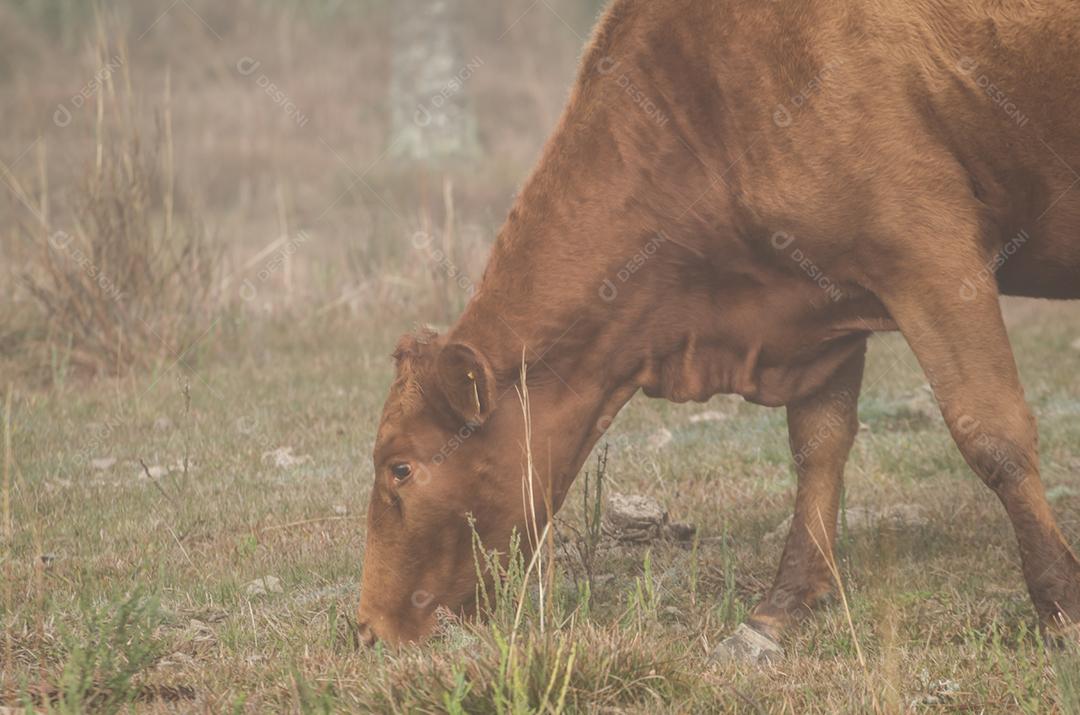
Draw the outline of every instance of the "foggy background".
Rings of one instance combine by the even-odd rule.
[[[419,320],[448,323],[465,303],[495,234],[561,110],[581,51],[602,4],[597,0],[516,0],[495,4],[473,0],[258,2],[161,1],[3,0],[0,4],[0,244],[0,360],[36,381],[54,379],[41,365],[62,360],[67,370],[107,375],[174,358],[206,332],[220,338],[225,325],[250,325],[255,316],[290,321],[370,320],[399,329]]]

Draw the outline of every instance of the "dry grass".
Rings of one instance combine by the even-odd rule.
[[[592,498],[570,496],[558,530],[568,540],[545,565],[544,629],[541,633],[537,572],[521,560],[508,565],[501,589],[490,594],[492,618],[486,625],[447,624],[439,642],[399,653],[358,651],[348,623],[357,601],[373,428],[392,366],[380,348],[391,341],[396,325],[359,351],[352,337],[315,329],[301,341],[295,327],[219,361],[128,381],[107,380],[38,392],[16,389],[13,413],[12,513],[16,533],[7,568],[13,606],[3,614],[15,668],[6,667],[8,701],[48,699],[66,691],[65,672],[94,672],[90,687],[70,691],[88,697],[103,682],[147,712],[168,710],[513,712],[555,710],[561,697],[567,712],[866,712],[873,711],[1076,712],[1076,656],[1044,651],[1018,567],[1015,543],[1001,507],[967,470],[938,418],[915,414],[909,404],[923,384],[913,358],[894,336],[874,341],[861,416],[866,425],[849,467],[848,506],[874,507],[905,503],[923,508],[928,523],[916,527],[841,531],[836,564],[848,604],[826,609],[791,636],[788,660],[767,669],[711,665],[705,654],[765,594],[783,541],[764,537],[790,514],[794,485],[780,412],[720,401],[706,408],[634,401],[612,427],[605,490],[649,494],[699,530],[698,546],[586,542],[595,514]],[[1011,323],[1026,382],[1042,426],[1044,477],[1068,538],[1080,540],[1080,383],[1065,338],[1080,334],[1080,319],[1067,308],[1022,305]],[[122,606],[138,593],[161,601],[159,611],[128,627],[114,662],[86,661]],[[294,467],[276,467],[262,455],[284,445],[311,459]],[[247,583],[271,574],[281,580],[282,593],[248,594]],[[673,442],[660,448],[648,439],[662,426],[672,431]],[[691,422],[705,408],[727,413],[725,421]],[[138,461],[173,469],[150,481]],[[105,469],[92,463],[107,456],[118,461]]]
[[[7,167],[0,190],[0,213],[21,231],[0,230],[0,244],[11,259],[0,266],[0,361],[10,361],[28,337],[52,346],[34,361],[60,370],[69,337],[88,368],[110,372],[132,361],[154,362],[155,352],[179,354],[185,340],[173,337],[171,326],[152,326],[172,349],[156,351],[136,333],[124,350],[128,330],[149,332],[113,302],[83,269],[46,252],[44,239],[62,230],[82,254],[130,250],[132,260],[151,254],[159,263],[154,277],[173,278],[168,266],[176,264],[201,287],[206,263],[221,270],[220,303],[259,316],[357,319],[376,313],[446,324],[463,305],[517,184],[528,170],[563,101],[581,43],[594,11],[564,0],[551,6],[580,29],[569,31],[552,11],[521,0],[494,9],[470,0],[465,56],[484,61],[467,86],[481,121],[484,152],[478,164],[436,170],[393,162],[386,95],[390,58],[391,3],[371,1],[351,10],[330,0],[299,8],[290,3],[148,3],[115,0],[105,4],[100,21],[81,3],[54,0],[17,10],[6,0],[0,9],[27,48],[0,43],[0,63],[11,67],[6,82],[0,74],[0,161]],[[263,253],[282,238],[298,243],[289,269],[261,279],[276,253]],[[291,120],[262,87],[274,82],[310,120],[302,126]],[[33,274],[40,306],[58,323],[52,333],[32,304],[33,296],[18,277]],[[169,252],[160,255],[169,191],[174,198]],[[95,91],[95,81],[120,53],[119,68]],[[97,102],[105,100],[105,124],[117,130],[102,137]],[[163,299],[157,319],[184,312]],[[237,70],[244,57],[260,63],[251,76]],[[63,127],[52,122],[59,106],[72,115]],[[97,245],[127,231],[136,235],[110,246]],[[118,190],[129,194],[115,205],[103,201]],[[255,299],[242,290],[246,279],[258,288]],[[154,306],[129,310],[145,319]],[[68,298],[89,288],[91,300]],[[124,283],[130,276],[107,276],[111,283]],[[103,143],[108,172],[101,173]],[[199,255],[197,267],[184,260]]]
[[[143,367],[174,359],[211,324],[216,298],[217,260],[208,244],[201,222],[180,202],[170,172],[172,148],[167,133],[156,148],[165,156],[158,156],[129,129],[117,135],[104,129],[98,151],[99,160],[79,188],[71,232],[51,227],[44,213],[40,225],[27,229],[26,239],[34,244],[35,261],[23,276],[27,289],[36,302],[46,323],[40,350],[57,355],[62,364],[95,374],[122,374],[133,366]]]

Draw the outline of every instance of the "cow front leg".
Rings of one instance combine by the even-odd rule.
[[[865,343],[818,393],[787,406],[789,438],[798,478],[794,515],[775,580],[766,598],[754,608],[746,623],[739,626],[735,633],[720,644],[715,653],[717,658],[761,661],[776,657],[782,653],[779,642],[785,628],[806,614],[833,590],[834,582],[831,566],[844,468],[859,428],[857,408],[865,361]]]
[[[1026,401],[1003,320],[996,285],[987,282],[977,294],[961,296],[954,277],[966,275],[963,268],[896,288],[884,299],[927,376],[954,439],[971,468],[1002,502],[1014,527],[1026,585],[1045,632],[1064,635],[1080,643],[1080,564],[1068,545],[1047,502],[1040,477],[1037,424]],[[977,266],[970,266],[967,274],[976,274]]]

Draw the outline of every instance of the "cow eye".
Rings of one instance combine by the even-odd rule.
[[[391,472],[397,482],[401,482],[407,479],[412,473],[412,469],[410,465],[406,463],[399,463],[392,465]]]

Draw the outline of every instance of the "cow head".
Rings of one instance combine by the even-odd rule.
[[[439,607],[464,616],[475,614],[477,578],[473,532],[485,549],[506,553],[515,529],[525,534],[526,504],[523,494],[523,475],[527,474],[525,446],[526,421],[515,379],[497,376],[487,358],[469,344],[428,333],[402,338],[395,353],[397,375],[384,408],[374,448],[374,484],[370,499],[359,616],[362,637],[370,644],[377,639],[392,644],[420,640],[432,631]],[[608,421],[599,416],[611,403],[610,395],[599,389],[584,394],[557,380],[548,380],[546,387],[530,390],[530,425],[534,457],[534,498],[529,507],[542,528],[546,518],[545,503],[557,509],[573,477]]]

